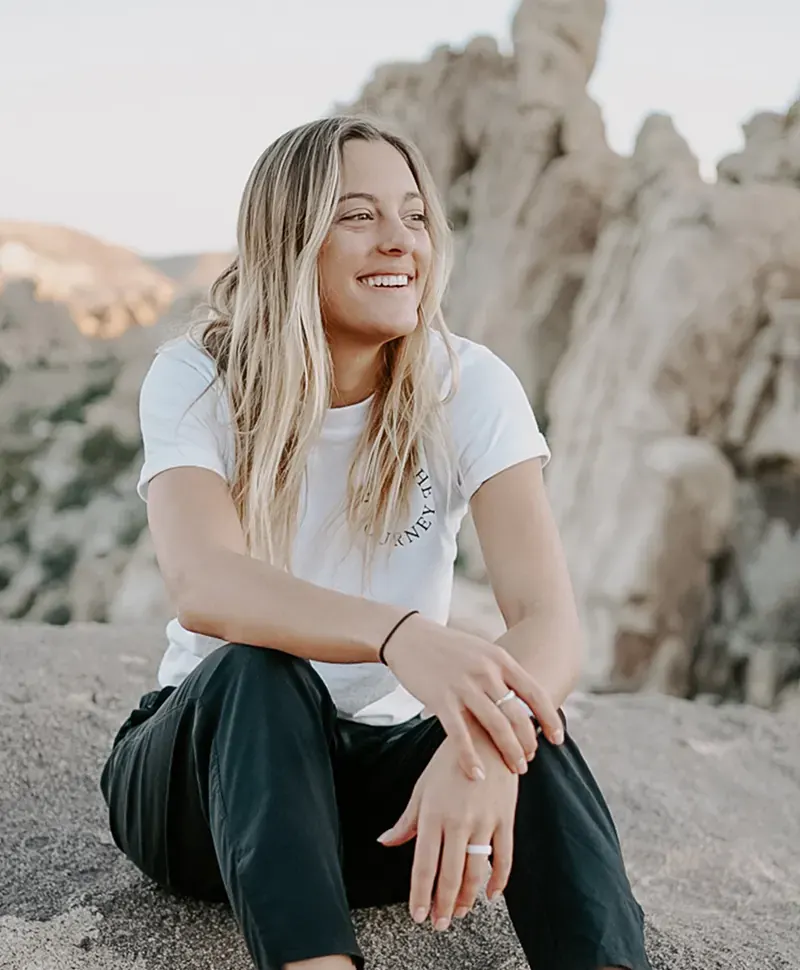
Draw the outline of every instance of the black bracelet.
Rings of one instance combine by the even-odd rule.
[[[384,653],[387,644],[390,638],[403,622],[411,616],[420,612],[417,610],[412,610],[400,619],[385,638],[379,650],[378,656],[381,663],[388,666]]]

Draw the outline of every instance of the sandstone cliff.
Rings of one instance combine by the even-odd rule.
[[[600,112],[585,90],[597,55],[605,6],[602,0],[522,1],[513,24],[514,55],[503,57],[492,40],[477,39],[462,52],[440,49],[428,63],[382,67],[353,107],[393,122],[422,145],[445,196],[457,236],[457,262],[447,308],[451,328],[490,346],[516,368],[547,431],[555,455],[547,479],[590,641],[588,683],[596,689],[658,689],[690,695],[705,691],[769,704],[800,671],[800,301],[800,110],[758,115],[745,125],[746,148],[720,163],[718,183],[703,182],[697,161],[666,117],[651,116],[642,128],[633,157],[622,161],[608,149]],[[481,579],[483,570],[474,536],[466,529],[463,544],[468,575]]]

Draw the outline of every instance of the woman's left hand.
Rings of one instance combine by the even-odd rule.
[[[406,810],[396,824],[378,839],[386,847],[401,845],[416,836],[417,841],[412,872],[409,907],[413,920],[422,923],[430,912],[435,929],[444,930],[449,926],[453,915],[462,917],[470,911],[488,872],[489,860],[487,855],[467,854],[467,844],[493,845],[491,875],[486,892],[490,899],[505,888],[511,870],[513,847],[513,829],[518,789],[518,774],[509,770],[491,739],[473,719],[469,728],[487,770],[485,780],[474,781],[467,778],[460,766],[454,743],[448,738],[443,742],[417,782]]]

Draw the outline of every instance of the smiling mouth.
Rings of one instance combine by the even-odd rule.
[[[408,288],[414,282],[415,276],[408,274],[377,274],[366,277],[359,278],[358,282],[366,286],[372,290],[377,290],[396,291]]]

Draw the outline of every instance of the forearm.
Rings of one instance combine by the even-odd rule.
[[[216,549],[197,563],[178,604],[178,617],[180,624],[191,631],[228,641],[275,649],[308,659],[336,663],[374,662],[378,660],[378,648],[393,626],[407,611],[401,608],[334,591],[297,578],[262,561],[226,549]]]
[[[560,708],[574,688],[580,673],[582,646],[580,626],[574,607],[568,602],[560,608],[554,605],[531,611],[506,630],[495,642],[505,648],[536,680],[548,694],[554,706]],[[468,716],[467,721],[472,739],[485,765],[500,766],[510,771],[502,754],[484,727],[473,716]],[[442,758],[455,757],[452,743],[445,743],[440,750]]]
[[[555,603],[551,606],[543,605],[531,611],[495,641],[503,647],[537,680],[548,693],[556,707],[560,707],[575,687],[580,673],[583,646],[579,620],[571,604],[562,605]]]

